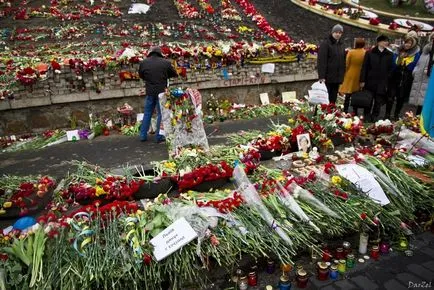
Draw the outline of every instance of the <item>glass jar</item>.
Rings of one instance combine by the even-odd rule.
[[[405,237],[401,237],[399,240],[399,250],[404,251],[408,249],[408,242],[406,238]]]
[[[322,261],[326,262],[330,262],[332,258],[332,256],[329,250],[328,249],[324,249],[326,250],[323,250],[322,259]]]
[[[273,287],[271,285],[267,285],[265,288],[265,290],[273,290]]]
[[[248,285],[251,286],[256,286],[257,284],[257,273],[255,272],[250,272],[248,275]]]
[[[317,269],[317,276],[318,280],[323,281],[328,280],[329,274],[329,270],[327,264],[324,262],[318,262]]]
[[[372,246],[370,256],[372,259],[377,260],[379,259],[380,252],[379,251],[379,247],[377,246]]]
[[[290,283],[289,278],[287,275],[283,275],[280,277],[279,284],[279,290],[290,290],[291,288],[291,281]]]
[[[346,267],[349,268],[353,268],[355,265],[355,256],[352,254],[348,254],[346,260]]]
[[[337,267],[338,271],[338,272],[342,274],[346,272],[346,260],[341,259],[340,261],[339,259],[339,263]]]
[[[239,278],[238,282],[238,286],[239,290],[247,290],[248,288],[248,280],[247,276],[243,276]]]
[[[335,258],[339,260],[342,259],[344,259],[344,255],[343,248],[340,247],[336,249],[336,254]]]
[[[272,260],[268,260],[267,263],[266,271],[269,275],[270,274],[274,273],[275,269],[275,262]]]
[[[367,253],[367,249],[368,243],[369,235],[365,233],[361,233],[360,235],[359,244],[359,253],[361,254],[365,254]]]
[[[301,269],[297,271],[297,278],[296,276],[297,286],[299,288],[305,288],[307,287],[308,279],[307,272],[305,270]]]
[[[291,264],[287,264],[283,263],[281,266],[281,269],[284,275],[289,275],[289,274],[292,270],[292,266]]]
[[[337,267],[336,265],[332,265],[331,267],[330,265],[330,275],[329,275],[332,280],[337,280],[338,276],[338,272]]]
[[[380,250],[381,254],[385,255],[389,254],[390,246],[388,242],[388,241],[383,240],[380,244]]]

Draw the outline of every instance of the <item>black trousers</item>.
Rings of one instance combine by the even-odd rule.
[[[336,103],[339,86],[341,84],[337,83],[329,83],[327,82],[325,83],[328,91],[329,101],[331,103]]]
[[[351,95],[353,94],[347,93],[349,94],[345,94],[344,107],[344,112],[347,113],[348,113],[348,111],[350,103]],[[355,109],[354,107],[353,110]]]

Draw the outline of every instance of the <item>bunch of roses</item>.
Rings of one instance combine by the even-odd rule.
[[[278,151],[282,151],[286,150],[288,143],[286,138],[280,135],[274,135],[264,138],[259,138],[251,145],[255,148],[262,151],[273,151],[271,152]]]
[[[16,77],[16,78],[22,85],[29,86],[34,84],[35,83],[36,83],[38,76],[38,71],[30,67],[27,67],[17,72]]]
[[[174,0],[174,4],[178,11],[179,16],[182,18],[190,18],[188,19],[199,18],[200,16],[199,11],[193,6],[191,4],[184,0]]]
[[[38,180],[36,184],[29,182],[22,183],[17,190],[3,206],[5,208],[9,208],[15,206],[20,208],[20,216],[26,215],[29,211],[28,208],[38,205],[38,200],[34,196],[35,192],[38,198],[43,198],[52,186],[56,183],[50,178],[46,176]]]
[[[221,0],[221,4],[222,8],[221,13],[223,19],[234,20],[240,21],[241,19],[241,17],[237,10],[235,9],[230,0]]]
[[[261,159],[261,155],[258,150],[248,149],[248,151],[244,153],[243,154],[243,158],[242,156],[241,161],[245,166],[245,172],[248,174],[252,173],[259,165],[260,159]]]
[[[263,16],[259,14],[254,6],[250,1],[246,0],[235,0],[237,4],[241,6],[247,16],[252,17],[252,20],[255,22],[259,29],[263,31],[267,35],[272,38],[273,38],[279,42],[289,43],[292,42],[291,38],[285,32],[281,30],[277,30],[272,27]]]
[[[128,181],[122,177],[117,177],[109,176],[103,181],[98,179],[95,186],[93,186],[88,183],[83,181],[70,184],[61,194],[62,198],[66,200],[67,203],[72,203],[75,201],[79,203],[90,200],[101,198],[108,200],[127,200],[132,198],[134,194],[139,190],[140,186],[143,182],[142,180],[138,181],[134,180]]]
[[[211,4],[210,5],[209,0],[198,0],[198,2],[202,9],[206,11],[206,12],[210,14],[214,14],[215,11]]]
[[[216,208],[219,212],[224,213],[228,213],[239,207],[243,202],[243,200],[240,193],[234,191],[232,195],[224,199],[220,200],[216,200],[204,201],[199,200],[195,203],[200,207],[212,207]]]
[[[392,123],[388,122],[380,123],[380,121],[376,123],[367,128],[367,133],[374,135],[386,134],[389,135],[393,133],[394,131],[394,127]]]
[[[128,214],[138,212],[136,211],[140,208],[136,202],[122,201],[118,201],[116,200],[105,205],[101,207],[101,201],[94,201],[92,204],[81,207],[70,213],[67,217],[72,218],[75,214],[83,212],[89,213],[93,217],[99,214],[103,220],[106,220],[107,218],[115,216],[116,217],[123,213]]]
[[[226,179],[232,177],[233,172],[233,168],[226,163],[225,161],[221,161],[218,165],[212,164],[208,164],[204,166],[195,169],[191,172],[187,173],[182,176],[175,177],[175,179],[178,184],[179,190],[181,191],[192,188],[204,182],[213,181],[222,179]]]

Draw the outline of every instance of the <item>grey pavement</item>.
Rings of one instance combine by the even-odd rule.
[[[316,277],[316,272],[314,268],[314,263],[307,257],[307,253],[301,254],[296,264],[302,265],[309,275],[309,281],[306,289],[313,290],[351,290],[349,289],[376,290],[429,289],[434,287],[434,233],[426,232],[415,236],[410,245],[413,252],[413,256],[407,256],[402,252],[394,251],[387,255],[381,255],[379,260],[375,261],[371,259],[367,260],[363,263],[356,262],[356,266],[342,275],[336,280],[319,281]],[[248,288],[254,290],[265,289],[266,285],[271,285],[274,289],[278,289],[278,283],[281,273],[277,266],[275,273],[271,274],[266,273],[263,266],[258,275],[258,286]],[[234,282],[229,282],[229,278],[227,275],[225,280],[219,279],[213,280],[206,289],[214,290],[221,289],[234,289]],[[292,285],[291,289],[299,289],[295,280],[295,275],[293,271],[291,274]],[[251,261],[246,261],[243,265],[251,265]],[[357,242],[353,249],[357,252]]]
[[[109,169],[117,171],[137,165],[142,165],[146,168],[150,168],[150,162],[161,160],[168,158],[167,150],[165,144],[158,144],[153,140],[151,135],[148,141],[144,142],[140,142],[138,137],[119,135],[121,134],[114,134],[107,136],[99,136],[92,140],[82,140],[78,142],[69,142],[42,149],[14,152],[0,153],[0,175],[6,174],[11,175],[22,175],[37,174],[50,175],[56,178],[61,178],[66,175],[71,166],[68,162],[73,160],[84,161]],[[238,132],[241,130],[255,130],[267,131],[272,122],[286,122],[288,117],[282,116],[274,116],[270,118],[266,118],[247,120],[227,120],[223,122],[216,122],[205,125],[205,130],[211,145],[225,143],[227,134]]]

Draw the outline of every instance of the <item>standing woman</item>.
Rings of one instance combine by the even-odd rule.
[[[417,106],[416,115],[420,115],[422,111],[422,106],[424,102],[425,96],[427,90],[429,79],[428,74],[428,70],[430,55],[432,52],[433,48],[434,32],[430,34],[428,40],[428,44],[425,45],[422,51],[422,53],[413,71],[413,82],[410,94],[409,103],[413,105]]]
[[[391,84],[391,89],[388,101],[386,107],[386,118],[390,118],[392,109],[395,100],[396,98],[396,105],[394,113],[394,119],[397,120],[404,104],[409,101],[410,93],[413,81],[413,71],[420,57],[420,50],[417,44],[418,40],[411,36],[406,36],[403,44],[394,55],[394,63],[395,67],[392,75]]]
[[[345,94],[344,108],[344,112],[348,114],[348,110],[350,102],[351,94],[360,90],[360,76],[364,58],[366,52],[364,48],[365,46],[365,40],[362,38],[356,38],[355,40],[354,49],[349,51],[346,57],[346,70],[343,83],[340,87],[339,91],[341,94]],[[356,115],[357,113],[357,108],[352,108]]]
[[[341,39],[343,32],[343,26],[337,23],[332,29],[331,33],[320,45],[317,60],[317,67],[319,79],[321,83],[325,82],[328,92],[330,103],[336,103],[338,91],[339,87],[343,80],[345,71],[345,49]]]

